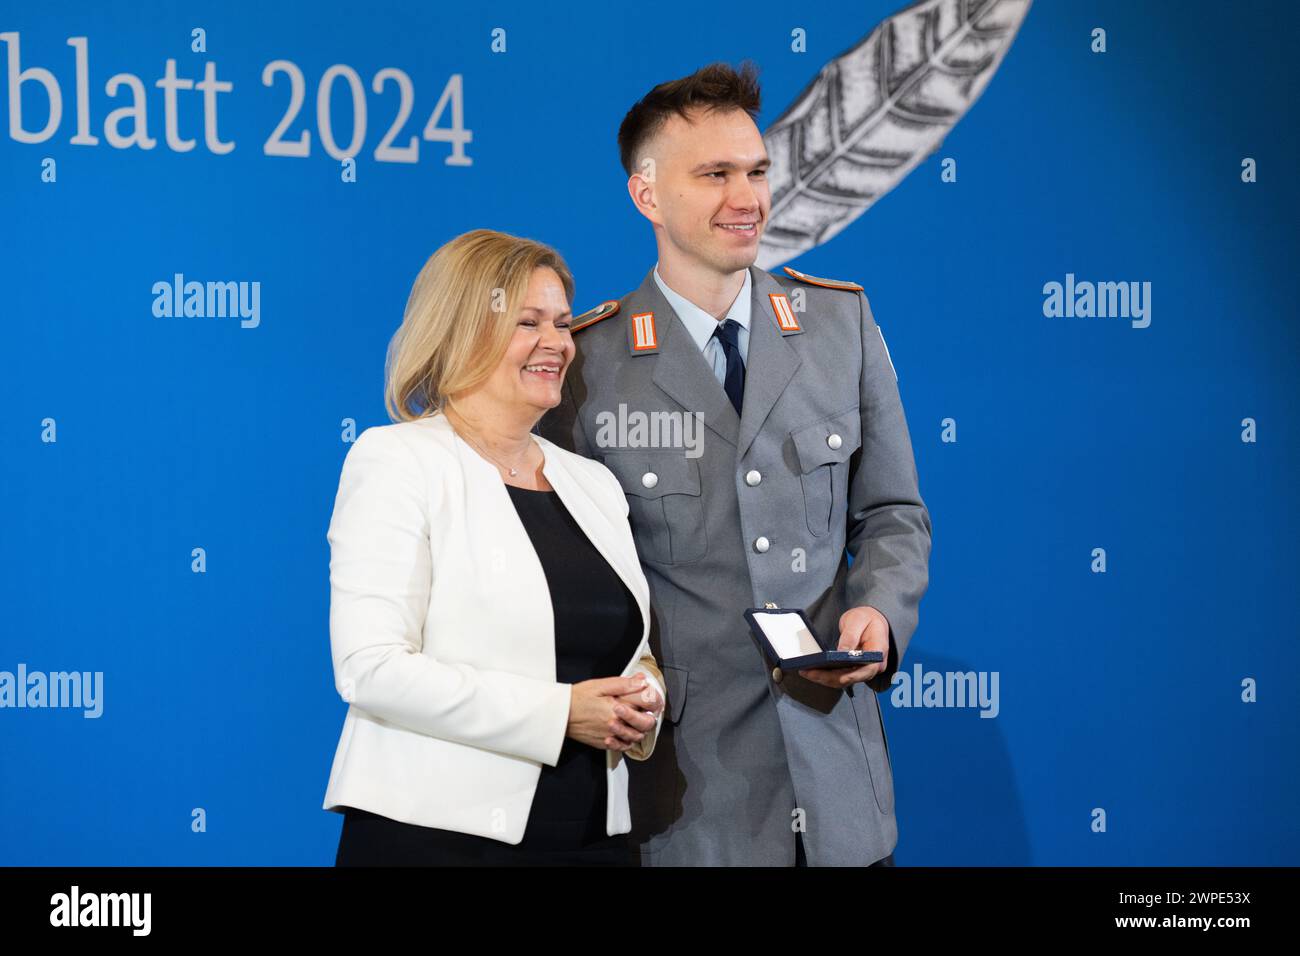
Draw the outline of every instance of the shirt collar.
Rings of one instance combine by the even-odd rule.
[[[700,349],[704,349],[720,323],[714,317],[670,288],[661,278],[656,264],[653,274],[655,282]],[[750,270],[746,269],[744,282],[724,319],[734,319],[743,329],[749,329],[751,315],[752,281]]]

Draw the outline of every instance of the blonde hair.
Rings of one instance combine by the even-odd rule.
[[[514,319],[520,308],[534,270],[548,266],[558,274],[571,306],[575,288],[569,268],[556,250],[538,241],[480,228],[456,237],[435,251],[420,270],[409,295],[402,323],[389,343],[385,366],[385,405],[393,422],[429,417],[455,405],[453,396],[482,385],[501,361],[514,330]]]

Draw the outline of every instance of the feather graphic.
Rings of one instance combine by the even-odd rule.
[[[762,136],[773,164],[768,174],[773,204],[755,263],[768,270],[834,237],[901,181],[918,164],[933,153],[990,82],[1027,12],[1032,0],[920,0],[883,21],[854,47],[831,61]]]

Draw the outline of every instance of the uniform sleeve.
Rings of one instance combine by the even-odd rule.
[[[887,691],[917,626],[920,601],[928,585],[928,564],[931,547],[931,520],[920,493],[909,433],[892,364],[865,295],[858,293],[861,318],[862,367],[860,390],[862,454],[850,482],[847,547],[854,559],[848,575],[849,606],[871,605],[883,614],[890,624],[890,649],[885,670],[869,683],[875,691]]]
[[[426,476],[404,439],[384,427],[365,430],[346,455],[327,537],[330,547],[330,637],[336,687],[344,700],[365,713],[422,734],[555,765],[567,732],[571,686],[497,670],[479,669],[461,662],[435,659],[423,653],[423,631],[434,573],[430,553],[430,533],[438,534],[439,509],[430,507],[434,477]]]

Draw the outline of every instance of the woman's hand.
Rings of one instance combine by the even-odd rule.
[[[619,677],[588,680],[572,685],[570,713],[566,736],[598,749],[625,751],[644,738],[646,732],[655,728],[657,710],[645,711],[651,702],[645,700],[647,690],[659,709],[664,705],[642,674],[632,677]]]

